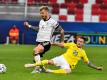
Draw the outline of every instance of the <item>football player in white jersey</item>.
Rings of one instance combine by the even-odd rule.
[[[37,36],[37,40],[36,38],[37,44],[37,45],[34,49],[34,60],[35,62],[39,62],[40,61],[40,57],[42,57],[44,53],[48,51],[50,48],[51,44],[50,44],[52,36],[54,31],[56,31],[60,32],[61,36],[61,40],[60,40],[63,44],[64,40],[64,31],[57,21],[56,21],[53,19],[51,17],[49,13],[49,8],[46,6],[42,6],[40,9],[40,15],[42,19],[41,19],[39,23],[39,27],[35,27],[29,24],[28,22],[24,22],[25,27],[33,29],[36,31],[38,31]],[[35,67],[37,68],[33,71],[31,72],[34,73],[40,69],[40,66],[39,68]]]

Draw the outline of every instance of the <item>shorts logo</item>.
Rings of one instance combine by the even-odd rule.
[[[78,54],[78,53],[75,49],[73,52],[74,56],[77,56]]]

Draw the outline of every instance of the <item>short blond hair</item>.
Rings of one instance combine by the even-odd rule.
[[[41,6],[40,9],[40,11],[45,10],[49,11],[49,10],[48,6]]]

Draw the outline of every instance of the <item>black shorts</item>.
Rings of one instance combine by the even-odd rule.
[[[49,50],[51,46],[50,42],[48,41],[44,41],[46,42],[37,42],[37,45],[40,44],[44,47],[44,50],[41,54],[40,52],[40,57],[43,57],[43,54]]]

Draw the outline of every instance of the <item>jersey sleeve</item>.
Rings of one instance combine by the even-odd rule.
[[[71,47],[75,44],[73,43],[64,43],[64,47],[67,48]]]
[[[83,51],[83,53],[82,58],[85,63],[89,62],[89,60],[87,56],[85,51]]]
[[[59,23],[56,21],[54,21],[53,24],[54,29],[58,28],[59,27]]]

